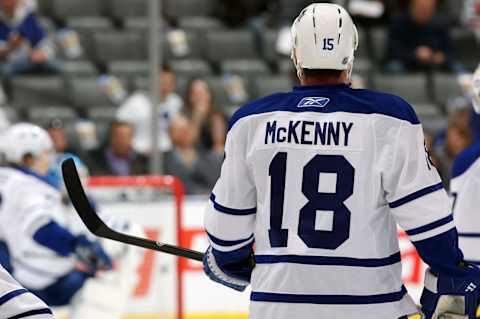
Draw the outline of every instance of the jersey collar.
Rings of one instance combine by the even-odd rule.
[[[345,84],[333,84],[331,85],[309,85],[295,86],[294,88],[294,92],[323,90],[334,90],[347,89],[351,87]]]
[[[49,177],[49,175],[43,176],[27,168],[22,167],[15,165],[14,164],[13,168],[27,175],[29,175],[43,182],[56,189],[60,189],[59,188],[58,182],[57,184],[54,179]]]

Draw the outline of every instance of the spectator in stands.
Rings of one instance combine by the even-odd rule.
[[[5,76],[23,73],[55,73],[60,70],[54,59],[54,52],[53,47],[39,21],[35,11],[36,7],[34,2],[30,0],[0,0],[0,67],[1,73]]]
[[[438,160],[439,165],[436,167],[445,174],[443,176],[447,182],[450,179],[451,167],[453,160],[465,149],[473,142],[472,130],[470,125],[471,113],[471,107],[466,108],[456,109],[449,117],[448,127],[443,140],[436,143],[435,148],[435,154]]]
[[[187,89],[186,98],[185,112],[192,122],[192,129],[194,130],[195,138],[198,139],[199,145],[202,149],[209,149],[212,144],[209,126],[209,119],[215,109],[213,99],[213,93],[207,81],[197,78],[189,82]]]
[[[143,92],[135,92],[120,106],[117,112],[117,120],[124,121],[130,123],[134,128],[135,132],[134,141],[134,149],[138,152],[148,155],[151,150],[151,132],[152,106],[150,98]],[[159,87],[161,101],[159,107],[160,112],[159,125],[159,146],[161,150],[166,151],[170,150],[171,146],[168,130],[170,119],[177,115],[183,109],[183,100],[176,92],[176,75],[168,65],[164,65],[160,75],[160,89]]]
[[[221,168],[224,158],[224,150],[226,137],[227,133],[228,123],[227,117],[222,112],[214,112],[210,118],[210,133],[212,144],[211,148],[204,154],[204,161],[201,162],[199,166],[201,167],[200,172],[204,177],[208,184],[208,188],[212,189],[220,175]]]
[[[148,159],[144,156],[134,151],[133,146],[133,141],[134,129],[130,123],[118,121],[114,121],[110,126],[108,132],[108,141],[106,147],[90,152],[87,157],[87,166],[90,170],[92,175],[114,175],[118,176],[143,175],[147,173],[148,163]]]
[[[70,146],[64,124],[61,120],[55,119],[48,124],[46,129],[50,136],[54,145],[55,150],[57,154],[61,154],[68,153],[77,154],[76,150]]]
[[[443,20],[437,14],[437,0],[411,0],[409,8],[401,15],[393,19],[389,31],[388,58],[387,71],[394,72],[416,71],[430,69],[458,70],[459,68],[453,59],[447,20]]]
[[[193,123],[190,119],[183,115],[179,115],[172,120],[170,127],[170,133],[173,146],[173,149],[165,154],[165,159],[164,163],[165,173],[177,176],[184,183],[187,194],[200,194],[207,193],[211,190],[211,186],[205,178],[205,174],[201,171],[210,164],[202,161],[206,161],[197,149],[195,141],[196,140],[195,133],[191,128]]]

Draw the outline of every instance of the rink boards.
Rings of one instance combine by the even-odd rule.
[[[167,255],[145,250],[136,291],[129,306],[130,312],[124,319],[173,319],[178,305],[177,291],[178,287],[177,266],[175,259]],[[239,319],[247,318],[246,314],[248,309],[249,291],[239,293],[209,281],[202,271],[201,264],[197,262],[184,260],[180,265],[183,284],[182,300],[183,304],[184,318],[191,319]],[[176,234],[174,206],[173,201],[163,200],[159,202],[140,202],[102,203],[100,207],[106,211],[126,216],[143,226],[150,238],[170,243],[176,243]],[[207,247],[207,239],[202,229],[203,221],[203,212],[207,198],[200,197],[186,199],[183,204],[181,238],[182,245],[195,250],[204,251]],[[422,287],[424,267],[415,250],[404,234],[399,233],[402,255],[404,281],[413,298],[418,302]]]

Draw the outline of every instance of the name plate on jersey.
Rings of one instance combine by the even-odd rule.
[[[335,120],[328,120],[328,118],[333,118],[332,114],[327,114],[322,117],[326,120],[319,120],[319,116],[307,119],[304,115],[302,119],[296,119],[293,117],[286,119],[282,117],[267,120],[264,125],[264,145],[276,145],[281,144],[322,146],[335,148],[362,149],[361,136],[362,132],[359,121],[355,121],[348,119],[348,117],[343,118],[335,117]]]

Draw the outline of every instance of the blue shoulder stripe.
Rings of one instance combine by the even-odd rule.
[[[251,215],[256,213],[256,206],[255,208],[243,209],[238,209],[226,207],[221,205],[215,201],[216,196],[212,193],[210,196],[210,200],[212,201],[213,205],[216,210],[226,214],[243,216],[241,215]]]
[[[439,190],[444,188],[443,184],[441,181],[440,183],[426,187],[422,189],[408,195],[393,202],[389,203],[389,207],[391,208],[395,208],[422,197],[431,193]]]
[[[365,267],[381,267],[395,264],[401,261],[400,251],[388,257],[382,258],[373,258],[365,259],[342,257],[311,256],[287,255],[256,255],[255,260],[257,264],[291,263],[313,265],[323,265],[342,266]]]
[[[221,246],[234,246],[239,244],[244,243],[252,239],[254,235],[253,234],[249,236],[249,237],[245,239],[235,240],[223,240],[218,238],[214,236],[208,232],[206,232],[209,239],[215,244]]]
[[[14,290],[0,297],[0,305],[2,305],[14,298],[21,295],[30,292],[26,289],[23,288],[21,289]]]
[[[9,319],[14,319],[25,318],[39,315],[44,314],[53,314],[51,310],[47,308],[41,308],[43,309],[38,309],[25,312],[8,318]]]
[[[475,163],[477,159],[480,159],[480,142],[476,142],[476,143],[470,146],[458,155],[455,159],[452,168],[452,179],[461,175],[466,171]]]
[[[453,214],[450,214],[450,215],[441,219],[423,226],[408,230],[405,232],[410,236],[415,235],[432,230],[439,227],[449,223],[453,221]]]
[[[252,301],[269,302],[289,303],[312,304],[344,305],[371,304],[376,304],[393,302],[401,300],[406,294],[406,288],[404,286],[397,292],[373,295],[367,295],[363,296],[355,295],[316,295],[296,294],[276,293],[256,292],[252,292],[250,298]]]

